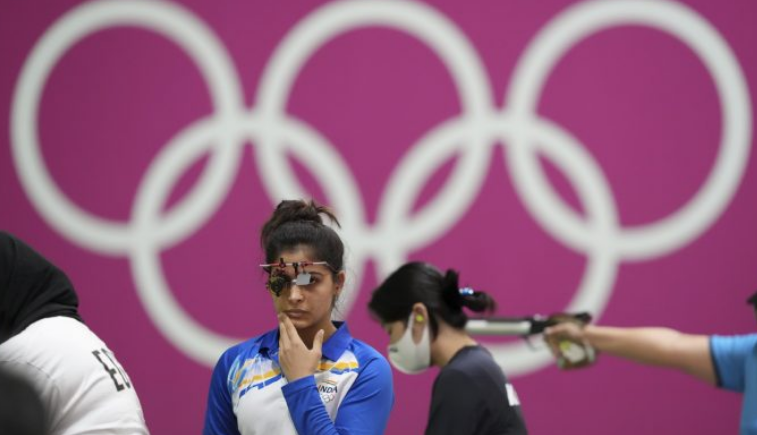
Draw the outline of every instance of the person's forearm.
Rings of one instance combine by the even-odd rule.
[[[315,379],[312,375],[290,382],[282,388],[282,392],[285,398],[294,426],[299,434],[337,435],[339,434],[333,422],[329,417],[321,398],[317,391]]]
[[[706,336],[684,334],[669,328],[652,327],[642,328],[618,328],[587,325],[584,330],[584,336],[593,347],[598,351],[646,364],[679,369],[696,377],[711,383],[715,384],[715,375],[709,353],[709,342]]]
[[[681,334],[671,329],[663,328],[619,328],[588,325],[584,331],[584,336],[594,348],[602,352],[648,364],[667,366],[672,365],[669,349]]]

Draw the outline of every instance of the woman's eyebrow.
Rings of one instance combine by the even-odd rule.
[[[294,272],[290,270],[289,271],[284,269],[275,269],[273,273],[274,275],[281,276],[285,276],[290,277],[294,276]]]

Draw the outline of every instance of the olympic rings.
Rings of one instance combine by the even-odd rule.
[[[669,253],[693,241],[713,224],[729,204],[744,174],[751,140],[751,108],[745,78],[728,44],[705,19],[679,2],[646,0],[588,1],[571,6],[547,24],[527,48],[514,73],[503,108],[497,109],[483,65],[474,48],[454,23],[427,4],[396,0],[334,1],[314,11],[294,27],[277,48],[262,75],[253,107],[245,109],[241,86],[229,56],[210,28],[181,6],[165,2],[100,0],[83,4],[67,13],[46,31],[25,62],[13,100],[11,130],[14,161],[26,193],[47,223],[74,243],[103,254],[129,257],[140,300],[158,329],[179,349],[199,362],[212,366],[220,353],[238,340],[212,332],[188,316],[176,301],[164,277],[159,258],[162,251],[188,238],[210,219],[226,197],[240,164],[244,143],[253,142],[258,171],[271,200],[307,196],[284,155],[309,156],[301,160],[323,188],[330,204],[338,208],[359,277],[368,258],[376,261],[381,278],[405,261],[409,252],[427,246],[453,228],[473,202],[484,181],[495,144],[505,143],[509,173],[526,209],[551,237],[588,258],[585,274],[566,311],[588,310],[598,315],[605,309],[620,261],[638,261]],[[618,25],[646,25],[671,34],[690,47],[713,77],[722,108],[722,135],[717,160],[701,189],[680,210],[656,222],[628,228],[621,227],[612,191],[594,159],[565,128],[535,113],[540,92],[552,68],[574,45],[587,36]],[[43,162],[37,136],[37,112],[45,82],[61,56],[82,38],[110,26],[140,26],[164,35],[189,54],[208,83],[215,112],[178,132],[151,164],[139,186],[129,222],[114,222],[91,214],[71,202],[53,180]],[[428,45],[449,71],[458,92],[462,114],[437,125],[409,149],[391,175],[379,205],[376,223],[372,227],[366,219],[365,205],[348,164],[318,129],[288,115],[284,109],[297,75],[308,58],[335,36],[366,26],[383,26],[404,32]],[[535,352],[521,344],[491,346],[494,356],[510,375],[532,372],[549,362],[548,352]],[[586,214],[580,217],[552,190],[538,163],[537,155],[548,158],[571,181]],[[165,217],[162,213],[170,191],[183,173],[204,155],[212,156],[198,183]],[[447,181],[433,199],[413,215],[412,205],[435,170],[456,153],[460,157]],[[346,291],[343,303],[348,312],[356,292]]]

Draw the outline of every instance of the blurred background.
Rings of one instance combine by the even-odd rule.
[[[112,348],[134,382],[153,435],[201,432],[212,365],[225,347],[277,326],[260,268],[259,228],[281,198],[313,197],[335,208],[349,252],[350,289],[336,315],[349,321],[352,334],[385,353],[388,337],[366,312],[370,292],[387,273],[406,260],[424,260],[460,271],[462,283],[494,294],[502,317],[589,309],[600,324],[619,326],[660,325],[695,333],[737,334],[755,332],[755,318],[745,300],[757,287],[757,162],[752,152],[754,87],[757,82],[757,2],[633,1],[600,2],[489,0],[293,2],[250,1],[0,1],[0,227],[22,238],[67,272],[77,288],[85,321]],[[517,338],[485,338],[517,389],[531,434],[737,433],[741,396],[714,389],[678,373],[638,366],[602,355],[594,369],[561,373],[536,338],[533,350]],[[387,434],[420,433],[424,430],[435,369],[416,377],[394,372],[396,399]]]

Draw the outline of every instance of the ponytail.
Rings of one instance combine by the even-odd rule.
[[[389,276],[373,293],[368,309],[381,321],[387,323],[399,320],[406,321],[415,303],[423,303],[430,312],[430,323],[434,336],[438,331],[437,318],[456,329],[464,329],[468,319],[463,307],[478,312],[493,312],[496,308],[496,301],[486,293],[468,288],[460,289],[458,272],[450,269],[443,274],[429,263],[412,262],[404,265]]]

